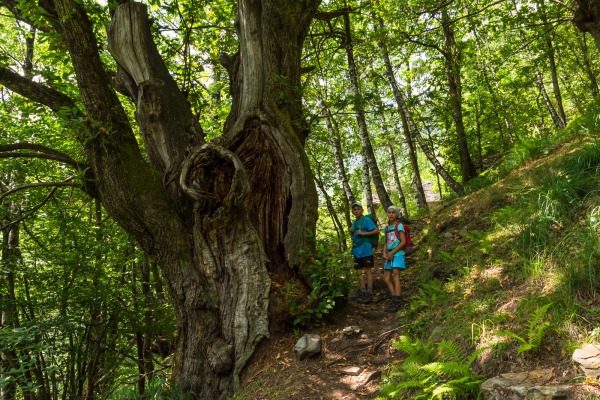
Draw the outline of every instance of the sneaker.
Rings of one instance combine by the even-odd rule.
[[[357,300],[356,301],[361,304],[369,304],[373,302],[373,297],[372,293],[366,292],[365,292],[362,297]]]
[[[402,307],[401,302],[398,300],[392,299],[384,309],[385,312],[395,312],[399,311]]]

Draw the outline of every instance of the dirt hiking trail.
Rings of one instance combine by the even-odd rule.
[[[415,282],[416,270],[412,267],[420,256],[419,251],[407,258],[407,269],[401,273],[403,308],[397,313],[384,312],[384,307],[389,303],[389,292],[383,278],[383,268],[382,245],[375,250],[375,265],[373,269],[374,287],[373,304],[360,304],[354,301],[348,301],[326,316],[319,327],[300,331],[295,335],[290,333],[279,338],[271,339],[246,372],[244,388],[233,400],[249,399],[324,400],[334,399],[341,400],[375,399],[378,395],[382,370],[388,364],[401,361],[399,352],[389,344],[401,334],[403,327],[399,326],[398,317],[404,313],[408,303],[407,299],[417,291]],[[301,361],[297,360],[293,350],[298,338],[307,333],[320,335],[323,341],[322,355]]]

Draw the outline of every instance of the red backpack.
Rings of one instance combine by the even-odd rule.
[[[410,255],[414,253],[414,249],[412,239],[410,235],[410,229],[408,225],[404,224],[403,224],[405,235],[406,240],[406,244],[404,249],[405,255]],[[398,227],[400,223],[401,222],[397,221],[395,227],[395,233],[398,240],[401,240],[399,234]],[[389,226],[386,226],[385,230],[386,238],[387,236]]]

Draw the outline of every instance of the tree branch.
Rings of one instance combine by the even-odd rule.
[[[60,111],[62,107],[67,107],[72,110],[76,109],[79,111],[74,101],[68,96],[52,88],[30,80],[7,68],[0,68],[0,83],[12,91],[22,96],[47,106],[55,112]]]
[[[31,158],[40,158],[58,161],[72,166],[78,169],[82,169],[82,164],[73,159],[69,156],[61,152],[41,145],[30,143],[13,143],[15,144],[4,145],[0,145],[0,158],[16,158],[20,157]],[[43,154],[35,153],[22,153],[12,151],[14,150],[23,150],[21,149],[34,150]]]
[[[343,8],[338,10],[326,12],[319,12],[314,15],[314,18],[317,19],[325,21],[329,21],[352,11],[352,9],[348,7],[347,8]]]
[[[58,186],[55,186],[42,201],[28,212],[19,218],[1,227],[0,226],[0,231],[2,231],[6,229],[11,227],[11,226],[20,222],[24,220],[30,216],[42,207],[54,194],[58,188]]]
[[[13,0],[0,0],[0,7],[5,6],[11,13],[14,18],[36,28],[37,29],[46,32],[52,31],[52,27],[36,24],[28,18],[24,16],[18,8],[17,1]]]
[[[72,176],[61,182],[41,182],[30,184],[21,185],[14,188],[0,195],[0,205],[2,204],[2,200],[8,196],[22,190],[30,188],[41,187],[62,187],[67,186],[81,188],[81,185],[74,183],[68,182],[75,178],[75,176]]]

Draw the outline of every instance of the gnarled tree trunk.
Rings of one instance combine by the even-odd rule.
[[[107,213],[136,240],[160,267],[167,281],[177,320],[174,378],[181,389],[203,399],[227,398],[239,381],[239,375],[260,340],[269,335],[267,311],[271,279],[268,273],[285,279],[302,265],[301,251],[312,245],[305,232],[315,229],[317,204],[316,190],[303,146],[308,133],[302,118],[300,92],[300,58],[303,41],[320,0],[239,0],[237,26],[241,49],[235,56],[222,58],[230,74],[233,105],[222,136],[210,143],[205,143],[202,131],[185,98],[170,75],[152,40],[146,8],[143,4],[123,2],[115,11],[108,32],[110,50],[118,64],[118,73],[111,83],[100,58],[92,24],[82,3],[74,0],[55,0],[44,4],[61,34],[72,61],[84,109],[86,126],[75,125],[86,157],[86,191],[100,200]],[[12,90],[58,111],[65,106],[75,111],[75,103],[65,95],[38,83],[32,82],[4,69],[0,74],[0,81]],[[112,86],[127,94],[137,105],[136,115],[150,163],[142,155],[126,115]]]

